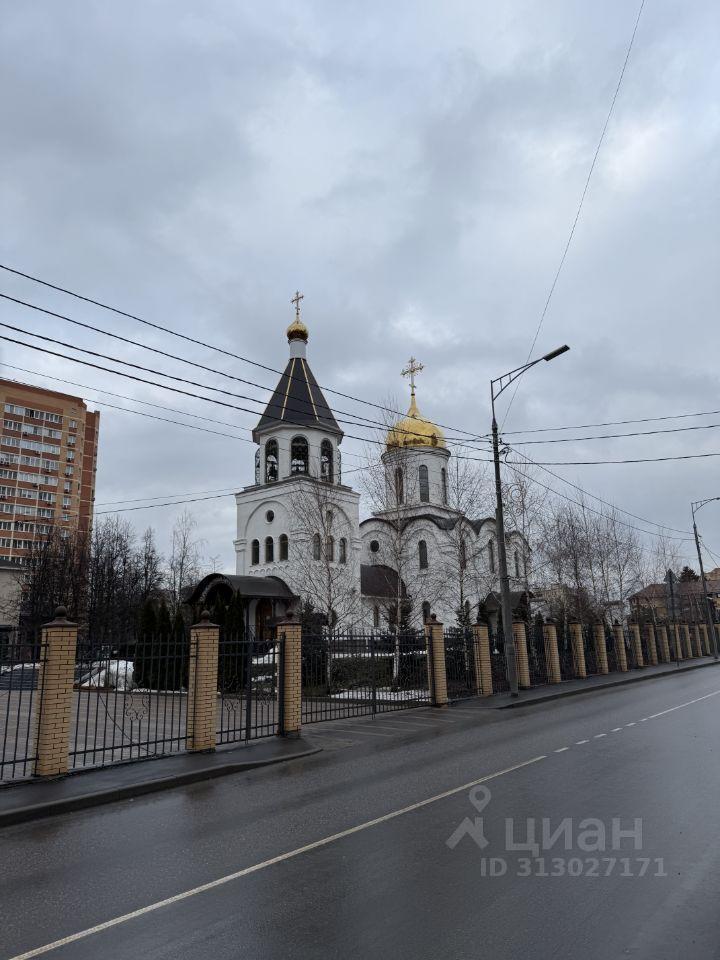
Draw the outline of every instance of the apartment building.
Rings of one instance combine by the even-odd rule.
[[[0,403],[4,412],[0,437],[0,565],[22,565],[36,542],[46,539],[53,529],[88,532],[92,525],[99,425],[99,413],[90,411],[81,398],[9,380],[0,379]]]

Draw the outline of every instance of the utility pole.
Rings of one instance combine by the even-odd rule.
[[[693,529],[699,565],[705,602],[706,616],[707,623],[711,639],[714,659],[719,659],[717,636],[715,621],[714,610],[709,597],[700,544],[700,540],[696,522],[696,513],[701,507],[710,502],[720,500],[720,497],[716,497],[691,503],[691,508],[693,520]]]
[[[502,616],[507,677],[512,697],[518,697],[518,687],[509,576],[507,561],[503,503],[501,479],[499,437],[495,409],[495,401],[508,386],[529,369],[541,361],[549,361],[571,349],[566,344],[537,359],[527,363],[491,381],[492,436],[496,497],[496,536],[498,547],[499,572]]]

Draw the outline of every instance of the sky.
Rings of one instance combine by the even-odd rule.
[[[284,369],[293,291],[302,290],[310,364],[321,385],[370,401],[407,407],[407,384],[399,374],[412,354],[423,362],[417,397],[422,414],[458,432],[484,433],[490,428],[489,379],[525,362],[568,237],[625,57],[639,5],[629,0],[530,2],[357,3],[87,2],[4,4],[1,44],[0,259],[6,264],[272,368]],[[633,49],[573,238],[538,337],[535,356],[568,342],[572,352],[527,374],[508,414],[505,395],[499,407],[508,441],[720,423],[720,413],[653,424],[524,436],[509,431],[720,410],[719,253],[720,7],[710,0],[646,0]],[[0,375],[79,394],[102,412],[96,498],[97,514],[142,498],[239,488],[253,481],[252,428],[268,394],[5,301],[0,301],[1,322],[255,399],[223,398],[258,413],[247,413],[176,394],[0,341]],[[549,468],[590,492],[657,523],[690,531],[690,500],[720,495],[720,457],[680,461]],[[276,373],[189,343],[0,271],[0,292],[271,388]],[[720,452],[717,428],[658,435],[516,447],[540,462],[639,458]],[[214,567],[234,570],[235,501],[230,496],[189,504]],[[152,524],[164,551],[180,506],[122,512],[140,530]],[[343,444],[345,479],[357,487],[369,444],[346,437]],[[720,503],[706,506],[699,517],[705,542],[720,558]],[[107,407],[108,403],[231,434],[225,437]],[[373,419],[380,411],[327,393],[331,406]],[[223,426],[138,404],[139,400],[222,421]],[[572,496],[572,489],[538,471],[537,477]],[[682,541],[682,553],[692,560],[693,543]]]

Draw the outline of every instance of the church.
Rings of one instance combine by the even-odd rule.
[[[363,486],[373,504],[372,514],[360,521],[360,493],[343,481],[341,446],[344,434],[307,361],[309,332],[300,315],[300,294],[295,294],[295,318],[286,331],[289,348],[288,362],[252,434],[256,446],[254,483],[236,493],[237,521],[235,541],[236,571],[234,575],[212,574],[197,586],[194,599],[201,599],[221,584],[249,599],[249,622],[262,634],[278,619],[308,603],[321,620],[345,631],[416,627],[433,613],[448,627],[475,621],[481,604],[497,609],[498,575],[494,517],[471,518],[455,488],[459,470],[452,472],[452,457],[442,430],[418,411],[415,376],[423,367],[413,358],[403,372],[410,380],[410,405],[406,416],[390,423],[384,432],[377,461],[362,468]],[[508,533],[508,561],[512,590],[521,591],[528,580],[530,547],[518,532]]]

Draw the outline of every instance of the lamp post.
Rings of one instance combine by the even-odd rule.
[[[711,502],[720,501],[720,497],[713,497],[691,503],[691,508],[693,520],[693,529],[704,595],[706,611],[706,617],[711,638],[714,658],[719,659],[717,636],[715,625],[714,611],[709,598],[707,584],[702,557],[700,542],[696,521],[696,513],[705,505]]]
[[[527,363],[491,381],[492,435],[496,494],[496,534],[498,545],[498,554],[500,578],[501,603],[507,676],[512,697],[518,697],[518,690],[515,647],[512,625],[512,611],[506,550],[504,516],[501,482],[498,428],[495,412],[495,402],[504,390],[524,373],[541,361],[549,361],[569,350],[569,346],[564,345],[537,359]]]

